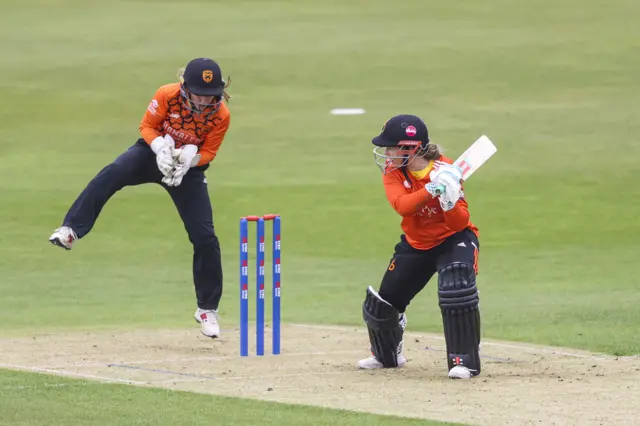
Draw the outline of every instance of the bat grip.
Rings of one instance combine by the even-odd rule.
[[[445,187],[444,185],[440,185],[436,187],[435,191],[436,195],[440,195],[444,193],[445,191]]]

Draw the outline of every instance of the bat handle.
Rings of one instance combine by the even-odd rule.
[[[435,191],[436,195],[440,195],[444,193],[445,191],[445,187],[444,185],[440,185],[436,187]]]

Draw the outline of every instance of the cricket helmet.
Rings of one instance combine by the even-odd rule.
[[[406,166],[413,157],[427,149],[430,140],[427,127],[423,120],[415,115],[401,114],[391,118],[383,125],[381,133],[372,139],[372,143],[376,146],[373,151],[376,163],[384,173]],[[389,148],[394,148],[396,147],[401,149],[393,155],[389,154]],[[403,159],[402,163],[398,165],[393,162],[397,159]]]
[[[212,108],[215,113],[219,108],[223,99],[224,90],[227,84],[222,77],[222,73],[220,67],[214,60],[207,58],[197,58],[192,60],[188,63],[181,76],[181,92],[184,106],[192,111],[200,113],[208,108]],[[198,96],[213,96],[212,103],[202,105],[199,110],[192,101],[190,95],[192,94]]]

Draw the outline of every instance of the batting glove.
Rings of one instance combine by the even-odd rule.
[[[461,185],[459,180],[451,174],[447,173],[441,173],[434,182],[437,186],[442,185],[445,187],[445,191],[438,198],[443,211],[450,211],[461,197]]]
[[[434,168],[429,175],[431,181],[425,185],[426,191],[434,197],[440,196],[445,191],[442,191],[444,186],[440,180],[440,177],[446,175],[450,176],[454,180],[461,182],[462,180],[462,170],[457,165],[445,163],[445,162],[438,161],[434,163]]]
[[[436,181],[439,175],[446,173],[449,174],[458,181],[462,180],[462,170],[458,166],[454,164],[450,164],[439,161],[434,162],[434,169],[429,173],[431,181]]]

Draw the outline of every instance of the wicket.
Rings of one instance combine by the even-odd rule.
[[[256,354],[260,356],[264,355],[264,327],[265,318],[264,305],[265,301],[264,280],[264,268],[265,250],[264,246],[265,236],[265,221],[273,221],[272,281],[272,351],[274,355],[280,354],[280,301],[281,297],[280,282],[281,271],[280,266],[280,246],[281,220],[279,214],[269,214],[262,216],[247,216],[240,219],[240,356],[248,356],[248,317],[249,313],[248,302],[249,285],[248,268],[248,223],[253,221],[257,223],[256,232]]]

